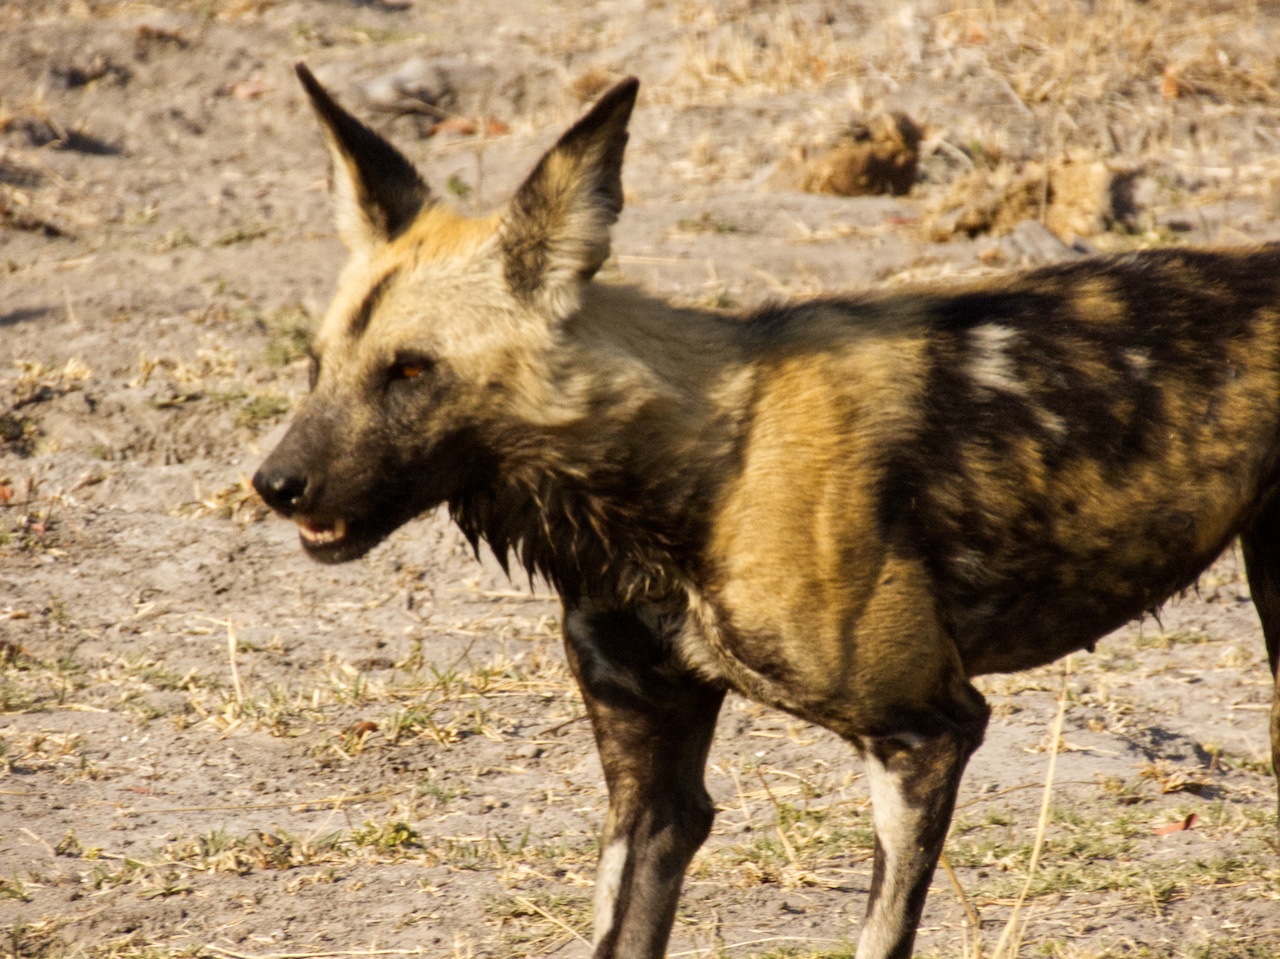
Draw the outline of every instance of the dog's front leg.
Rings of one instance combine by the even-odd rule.
[[[685,869],[710,831],[714,809],[704,786],[704,766],[724,692],[678,670],[659,638],[634,615],[623,612],[597,612],[566,608],[564,622],[568,658],[581,689],[597,741],[611,801],[604,828],[595,892],[595,956],[635,959],[664,956]]]
[[[912,732],[901,735],[861,739],[860,748],[866,766],[872,801],[875,832],[874,863],[866,921],[859,942],[856,959],[909,959],[930,882],[945,841],[960,780],[968,758],[981,741],[987,717],[986,706],[978,701],[968,723],[923,735]]]

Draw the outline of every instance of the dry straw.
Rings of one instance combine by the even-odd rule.
[[[1058,707],[1051,735],[1051,744],[1036,834],[1028,869],[1027,877],[1009,918],[992,954],[991,959],[1016,959],[1029,921],[1025,920],[1019,925],[1023,905],[1035,876],[1045,839],[1052,802],[1056,760],[1060,750],[1067,700],[1068,687],[1071,670],[1071,657],[1064,660],[1062,682],[1058,700]],[[980,936],[975,935],[974,959],[979,959],[981,946]]]
[[[1025,919],[1019,924],[1024,903],[1035,877],[1044,843],[1051,809],[1057,757],[1061,748],[1072,659],[1068,657],[1064,662],[1056,715],[1052,729],[1048,763],[1042,790],[1042,802],[1026,879],[998,941],[989,959],[1017,959],[1029,920]],[[945,855],[940,855],[939,862],[948,877],[967,916],[967,926],[975,932],[971,945],[966,932],[962,926],[963,941],[961,955],[966,959],[982,959],[983,944],[981,934],[980,918]]]

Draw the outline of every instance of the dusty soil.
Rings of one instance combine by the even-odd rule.
[[[308,564],[286,524],[269,520],[245,483],[306,387],[302,345],[344,256],[329,224],[321,141],[289,70],[299,58],[422,164],[436,189],[469,210],[497,204],[561,128],[608,79],[635,72],[644,82],[626,169],[627,206],[607,273],[678,300],[727,307],[816,292],[1012,269],[1099,250],[1279,237],[1280,13],[1271,3],[953,3],[475,0],[471,3],[201,0],[157,6],[108,0],[0,2],[0,946],[3,956],[585,956],[596,835],[606,803],[590,736],[557,645],[557,603],[474,558],[440,516],[414,522],[364,561],[335,569]],[[980,922],[988,956],[1027,880],[1058,701],[1066,715],[1043,851],[1028,887],[1022,956],[1272,957],[1280,953],[1280,862],[1265,730],[1269,682],[1259,630],[1236,556],[1226,556],[1189,596],[1062,665],[982,682],[997,710],[988,741],[971,765],[947,856]],[[741,700],[729,701],[707,779],[721,815],[691,873],[671,955],[852,955],[869,878],[870,830],[865,784],[850,750],[826,733]],[[777,174],[799,146],[821,153],[882,112],[904,112],[924,129],[916,183],[907,196],[819,197],[778,188]],[[954,887],[940,871],[919,937],[922,955],[959,957],[975,940]],[[1093,162],[1080,216],[1043,172]]]

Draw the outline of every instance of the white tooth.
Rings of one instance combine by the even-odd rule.
[[[302,538],[308,543],[314,545],[327,545],[339,541],[346,536],[346,523],[341,520],[337,520],[332,527],[319,529],[314,528],[302,522],[297,523]]]

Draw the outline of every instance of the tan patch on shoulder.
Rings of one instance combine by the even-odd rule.
[[[887,558],[877,527],[877,502],[884,437],[909,433],[920,415],[919,396],[925,368],[924,341],[921,337],[866,336],[820,356],[803,355],[756,366],[755,400],[741,470],[715,509],[710,551],[722,583],[710,598],[731,628],[715,657],[724,673],[749,689],[763,689],[771,683],[794,684],[816,700],[844,695],[855,671],[853,631],[866,612]],[[783,693],[774,690],[765,701],[779,702]]]

